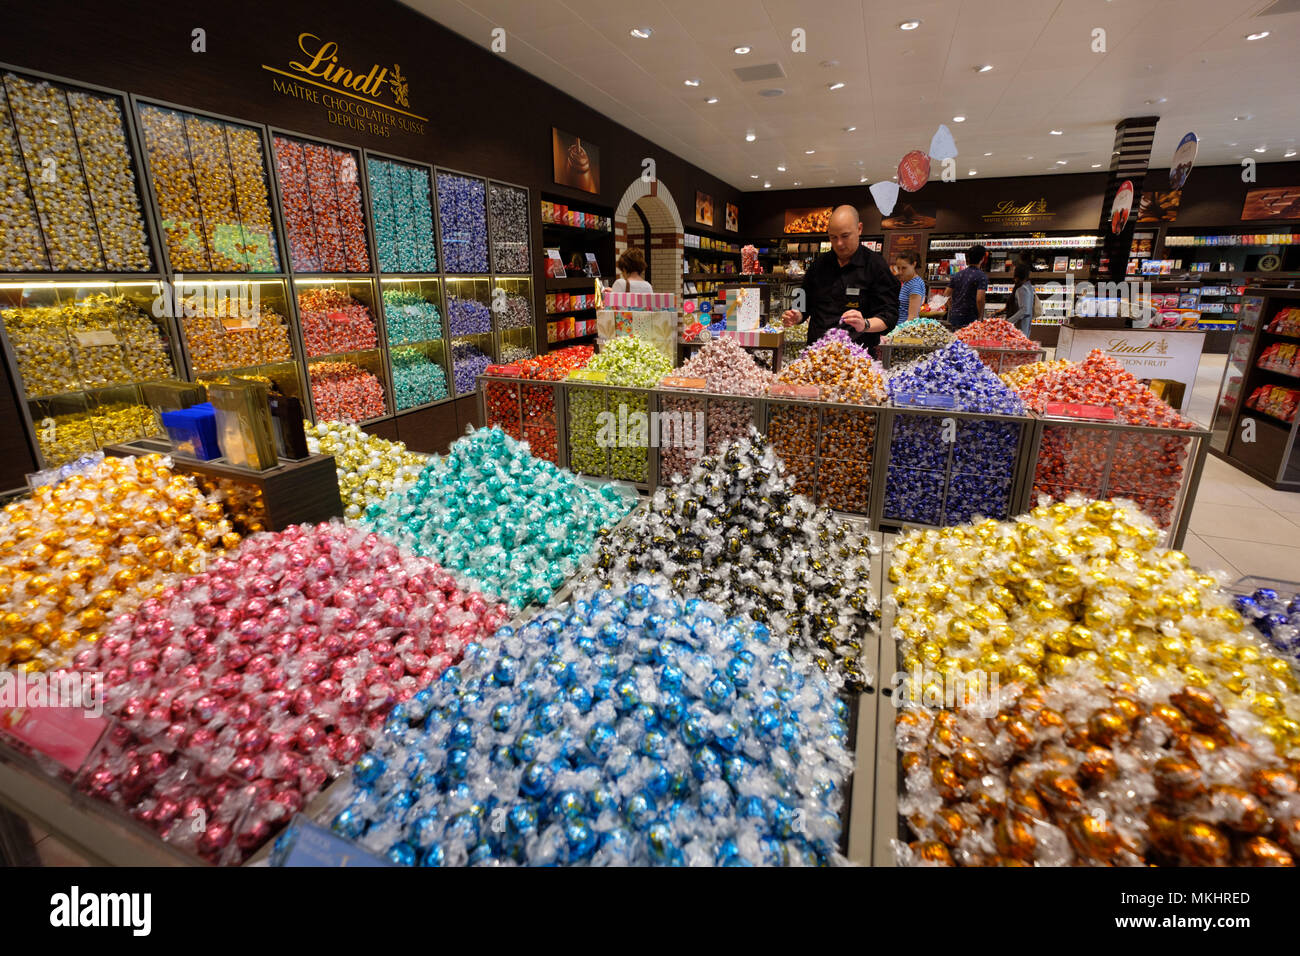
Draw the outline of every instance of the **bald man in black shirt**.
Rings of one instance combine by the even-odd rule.
[[[883,257],[861,244],[862,223],[857,209],[850,205],[842,205],[833,210],[828,229],[832,251],[819,256],[807,271],[802,286],[802,308],[788,310],[782,315],[785,326],[797,325],[809,319],[808,341],[811,345],[832,328],[844,325],[857,344],[867,347],[878,345],[881,335],[896,327],[899,310],[900,283],[891,273]]]

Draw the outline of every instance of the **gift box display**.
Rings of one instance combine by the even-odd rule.
[[[641,311],[629,309],[618,310],[602,309],[596,314],[596,327],[598,339],[602,346],[621,336],[632,336],[652,346],[663,354],[671,366],[676,363],[677,314],[673,311]]]

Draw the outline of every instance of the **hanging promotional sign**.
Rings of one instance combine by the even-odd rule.
[[[897,170],[899,185],[905,191],[914,192],[922,188],[929,179],[930,171],[930,159],[927,154],[919,150],[913,150],[905,155],[900,162]]]
[[[1194,132],[1189,132],[1179,142],[1170,165],[1169,175],[1171,189],[1180,190],[1186,182],[1195,161],[1198,150],[1198,138]]]

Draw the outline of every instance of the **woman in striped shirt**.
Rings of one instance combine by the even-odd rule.
[[[896,274],[900,283],[898,324],[919,317],[926,291],[926,284],[918,274],[921,257],[914,251],[903,251],[896,254]]]

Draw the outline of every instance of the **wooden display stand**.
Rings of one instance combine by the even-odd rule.
[[[331,455],[315,455],[300,461],[281,460],[277,467],[260,471],[232,465],[221,459],[205,461],[176,454],[165,440],[142,439],[136,441],[108,446],[103,449],[105,455],[121,457],[161,454],[170,456],[177,472],[233,481],[259,489],[266,510],[265,527],[271,531],[278,531],[294,524],[322,522],[343,517],[343,507],[339,491],[335,458]]]

